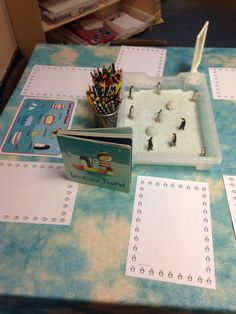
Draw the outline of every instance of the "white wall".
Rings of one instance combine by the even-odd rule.
[[[0,0],[0,82],[3,77],[7,68],[16,48],[16,42],[11,26],[4,0]]]

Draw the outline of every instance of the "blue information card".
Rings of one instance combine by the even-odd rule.
[[[41,99],[29,98],[24,98],[4,140],[1,149],[1,153],[49,156],[56,156],[60,155],[60,151],[57,140],[56,135],[59,129],[66,129],[70,127],[76,103],[76,100]]]

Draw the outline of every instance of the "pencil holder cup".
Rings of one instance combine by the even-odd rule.
[[[116,111],[110,114],[100,114],[94,111],[96,122],[96,126],[101,128],[105,128],[116,127],[117,123],[118,111],[117,109]]]

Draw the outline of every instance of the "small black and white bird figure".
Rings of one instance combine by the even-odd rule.
[[[162,111],[164,110],[160,109],[156,114],[155,121],[160,123],[162,121],[163,117],[163,112]]]
[[[129,110],[128,118],[131,119],[135,118],[134,117],[134,107],[132,104]]]
[[[159,96],[161,93],[161,84],[162,83],[158,82],[156,88],[156,92]]]
[[[150,150],[153,151],[153,143],[152,139],[154,138],[150,137],[148,140],[148,145],[147,150],[150,151]]]
[[[198,90],[195,90],[192,95],[191,100],[192,101],[196,102],[198,94]]]
[[[201,157],[205,157],[206,155],[206,148],[204,145],[201,149],[200,155]]]
[[[176,133],[172,133],[172,141],[171,139],[170,146],[173,147],[171,146],[176,146],[177,138]]]
[[[131,99],[133,99],[134,86],[132,84],[129,91],[129,93],[128,98]]]
[[[183,118],[181,118],[182,121],[179,127],[179,130],[184,130],[186,125],[186,120]]]

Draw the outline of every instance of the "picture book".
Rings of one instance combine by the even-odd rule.
[[[126,127],[122,128],[101,128],[74,130],[59,130],[57,134],[58,141],[64,162],[67,175],[70,180],[87,184],[99,186],[116,190],[128,192],[131,180],[132,154],[132,128]]]

